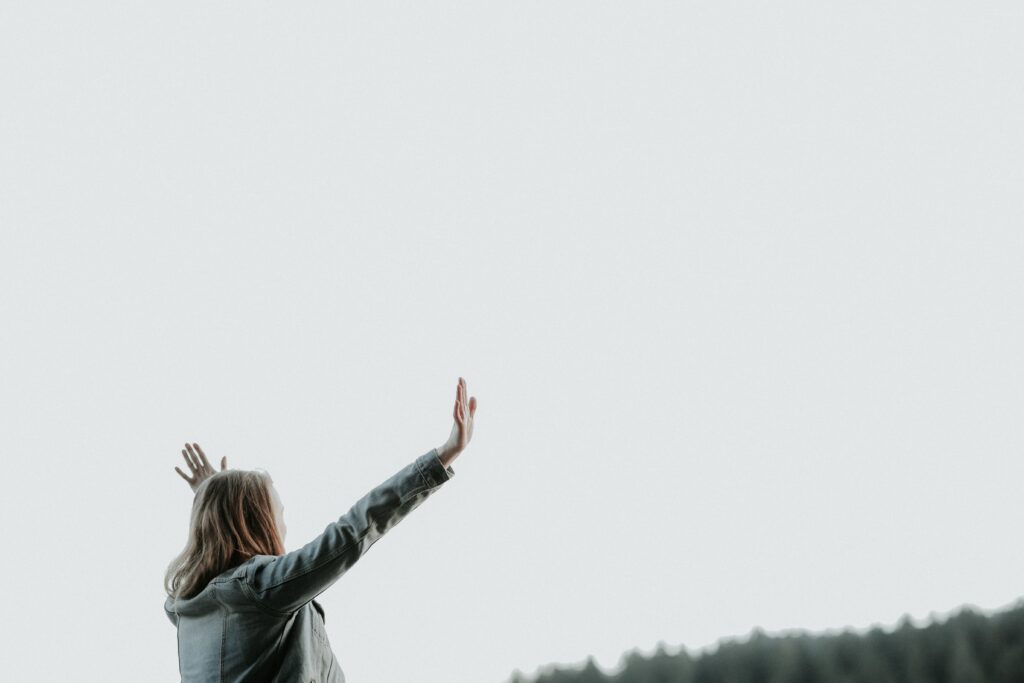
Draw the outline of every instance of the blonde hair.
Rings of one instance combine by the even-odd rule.
[[[217,472],[201,483],[195,494],[191,514],[188,540],[184,549],[168,566],[164,579],[164,587],[169,597],[191,598],[204,589],[211,579],[257,555],[282,555],[285,551],[274,517],[270,492],[271,478],[265,471],[229,469]]]

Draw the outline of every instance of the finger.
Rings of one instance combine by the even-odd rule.
[[[187,443],[185,445],[187,451],[189,455],[190,461],[193,465],[197,471],[202,469],[202,464],[198,457],[194,451],[191,444]]]
[[[223,456],[221,462],[221,469],[222,471],[226,469],[227,469],[227,467],[226,456]]]
[[[477,401],[476,397],[471,397],[469,401],[469,409],[471,418],[475,414],[477,406]]]
[[[204,466],[207,468],[213,470],[205,454],[197,443],[193,443],[193,446],[198,453],[202,460]]]
[[[183,479],[191,485],[193,483],[193,479],[184,474],[182,470],[181,470],[176,466],[174,469]]]
[[[197,472],[202,472],[206,470],[203,463],[193,449],[191,444],[186,443],[186,447],[195,466]]]
[[[198,472],[198,468],[191,458],[190,454],[183,448],[182,453],[188,465],[193,472]]]

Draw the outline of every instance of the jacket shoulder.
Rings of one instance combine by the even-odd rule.
[[[167,617],[174,626],[178,626],[178,617],[175,609],[173,597],[167,596],[164,603],[164,610]]]

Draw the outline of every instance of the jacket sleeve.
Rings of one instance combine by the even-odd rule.
[[[453,468],[442,465],[436,449],[431,449],[362,497],[341,517],[327,526],[324,532],[301,548],[264,562],[254,563],[245,579],[255,598],[265,609],[284,614],[292,613],[327,589],[363,556],[374,543],[431,495],[439,486],[454,476]]]

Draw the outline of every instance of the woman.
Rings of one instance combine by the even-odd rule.
[[[345,677],[333,653],[324,628],[324,609],[313,599],[329,587],[379,539],[455,474],[450,463],[466,448],[472,436],[477,400],[468,396],[465,380],[460,377],[453,411],[454,425],[446,443],[420,456],[359,500],[324,532],[298,550],[285,554],[283,544],[286,531],[282,504],[270,476],[265,472],[227,469],[226,457],[221,459],[221,470],[215,473],[198,444],[187,445],[182,452],[194,476],[174,467],[195,491],[188,542],[182,553],[169,565],[165,578],[165,612],[177,629],[179,668],[182,682],[231,682],[344,683]]]

